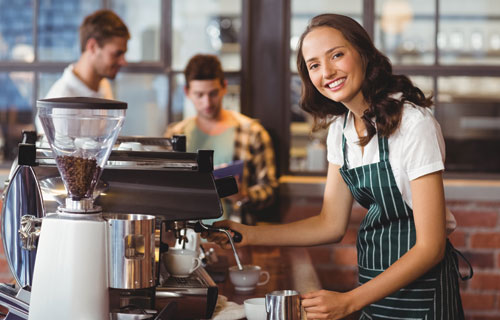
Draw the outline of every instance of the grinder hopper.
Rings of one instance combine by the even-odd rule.
[[[59,209],[68,212],[85,212],[100,211],[93,207],[93,193],[109,155],[123,123],[127,106],[125,102],[93,98],[78,97],[76,98],[60,98],[39,100],[37,103],[38,113],[48,141],[53,151],[57,166],[68,194],[65,207]]]

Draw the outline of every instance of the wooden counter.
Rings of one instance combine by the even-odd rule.
[[[225,296],[231,301],[241,304],[247,299],[257,297],[265,297],[266,293],[278,290],[295,290],[302,293],[323,289],[310,256],[308,248],[298,247],[254,247],[250,246],[236,249],[242,264],[252,264],[261,266],[262,270],[267,270],[270,274],[270,280],[266,285],[258,286],[254,292],[248,293],[240,293],[236,292],[228,277],[224,281],[217,284],[219,289],[219,294]],[[224,250],[212,244],[205,243],[204,247],[209,248],[213,247],[216,253],[221,259],[225,259],[228,266],[237,265],[231,250]],[[345,320],[352,320],[359,319],[360,313],[356,312],[342,319]],[[301,319],[305,319],[304,312]]]
[[[262,286],[258,286],[254,292],[246,293],[242,293],[236,292],[227,274],[225,281],[218,284],[219,290],[219,294],[226,296],[229,300],[241,304],[247,299],[255,297],[265,297],[266,293],[277,290],[295,290],[302,293],[320,289],[321,285],[306,248],[286,247],[257,247],[250,246],[237,249],[240,260],[242,264],[251,264],[259,266],[270,274],[270,279],[268,283]],[[213,248],[221,261],[227,265],[227,267],[236,265],[235,259],[232,250],[224,250],[212,244],[203,244],[207,248]]]

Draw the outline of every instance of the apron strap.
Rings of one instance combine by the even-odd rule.
[[[379,150],[379,158],[381,163],[385,161],[389,161],[389,152],[388,139],[387,137],[383,137],[377,134],[378,138]],[[349,163],[347,158],[346,145],[346,139],[344,133],[342,136],[342,147],[344,162],[344,167],[347,168]],[[346,112],[344,120],[343,129],[345,129],[349,112]]]
[[[344,134],[342,134],[342,148],[344,163],[343,162],[343,166],[346,170],[348,167],[348,162],[346,150],[346,139]],[[345,129],[349,112],[347,111],[345,114],[343,129]]]
[[[459,250],[455,249],[449,240],[447,240],[447,243],[449,247],[452,254],[454,255],[453,264],[455,271],[462,281],[466,281],[472,278],[473,276],[473,269],[470,263],[465,257]],[[468,266],[469,270],[468,274],[464,275],[460,274],[459,267],[458,258],[462,258],[460,259]]]
[[[377,132],[378,138],[379,150],[379,154],[380,162],[388,161],[389,160],[388,139],[387,137],[381,137]]]

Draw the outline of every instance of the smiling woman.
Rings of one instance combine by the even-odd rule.
[[[321,210],[318,215],[288,224],[250,227],[230,221],[216,222],[217,227],[228,227],[243,234],[242,245],[269,245],[306,246],[338,242],[345,236],[354,200],[368,210],[360,226],[357,239],[357,257],[360,286],[345,293],[324,290],[302,293],[302,304],[308,318],[341,319],[354,312],[361,311],[361,319],[422,319],[426,318],[447,319],[464,319],[458,284],[458,270],[456,251],[446,237],[446,212],[442,176],[444,157],[444,143],[440,128],[429,109],[433,102],[405,76],[393,74],[389,60],[376,49],[366,31],[350,17],[334,14],[323,14],[313,18],[299,40],[297,63],[302,82],[301,108],[313,115],[318,125],[330,125],[327,141],[329,165]],[[227,240],[212,234],[209,239],[225,245]]]
[[[444,158],[444,145],[439,126],[427,109],[433,104],[407,77],[393,74],[389,60],[376,49],[367,33],[353,20],[345,16],[327,14],[314,17],[299,42],[298,70],[303,82],[304,93],[301,102],[303,108],[325,123],[331,123],[327,143],[330,166],[324,200],[327,204],[329,184],[335,185],[339,182],[331,170],[340,167],[340,174],[358,203],[369,209],[358,234],[358,258],[360,287],[351,291],[347,297],[339,297],[334,293],[315,292],[304,296],[304,305],[309,315],[341,315],[361,307],[363,311],[362,319],[389,316],[421,318],[443,312],[447,316],[460,319],[464,317],[460,301],[457,274],[449,271],[455,267],[454,249],[445,240],[444,223],[445,219],[443,183],[441,174]],[[445,307],[445,300],[436,299],[433,293],[426,297],[416,296],[412,290],[447,291],[447,298],[457,302],[454,307]],[[362,301],[349,301],[360,294],[366,295]],[[333,299],[346,300],[335,305],[329,305]],[[419,301],[419,308],[403,301]],[[439,280],[422,288],[422,282]],[[418,155],[433,155],[425,160]],[[432,189],[435,193],[431,196],[427,192]],[[442,286],[440,281],[446,281],[448,285]],[[399,232],[391,233],[394,226]],[[389,234],[384,236],[384,230],[389,230]],[[423,301],[433,301],[429,305]]]

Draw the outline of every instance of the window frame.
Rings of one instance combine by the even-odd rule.
[[[242,0],[242,7],[240,43],[241,70],[225,73],[229,77],[240,77],[240,109],[243,114],[259,119],[270,134],[275,146],[278,175],[324,175],[325,171],[317,173],[302,171],[291,172],[289,168],[290,161],[291,85],[290,78],[298,73],[290,71],[290,44],[291,0]],[[500,65],[439,65],[439,48],[437,44],[437,35],[439,31],[440,7],[440,0],[434,0],[435,10],[434,22],[436,31],[434,35],[435,53],[434,63],[427,65],[393,65],[393,72],[410,76],[427,76],[432,78],[436,104],[436,115],[439,116],[438,78],[443,76],[500,77]],[[175,78],[183,70],[173,70],[171,66],[172,60],[172,0],[161,0],[160,60],[156,62],[142,62],[130,63],[122,69],[122,73],[146,73],[166,75],[168,80],[167,117],[167,126],[172,118],[172,103]],[[38,42],[37,33],[38,9],[40,0],[33,0],[33,41],[35,58],[33,62],[7,61],[0,61],[0,72],[33,72],[33,91],[31,102],[34,110],[39,88],[39,74],[44,72],[58,73],[63,71],[69,62],[51,62],[39,61],[37,49]],[[362,22],[369,35],[373,38],[375,21],[375,0],[363,0]],[[101,8],[110,8],[111,0],[101,0]]]
[[[445,64],[439,64],[439,58],[440,50],[438,46],[438,35],[440,28],[439,24],[440,20],[440,0],[434,0],[435,11],[434,20],[435,31],[433,40],[435,48],[434,53],[434,63],[426,65],[413,64],[397,65],[393,64],[393,72],[396,74],[403,74],[409,76],[426,76],[432,78],[433,84],[433,90],[435,105],[435,110],[436,118],[440,118],[438,77],[455,76],[480,77],[500,77],[500,65],[467,65]],[[374,37],[375,15],[375,2],[380,0],[363,0],[363,10],[362,14],[363,20],[363,26],[373,40]],[[291,175],[312,176],[324,176],[326,172],[288,171],[285,173]],[[298,76],[298,73],[290,71],[290,76]],[[290,40],[290,35],[286,38]],[[287,162],[287,169],[289,167]],[[291,87],[289,93],[291,93]]]

